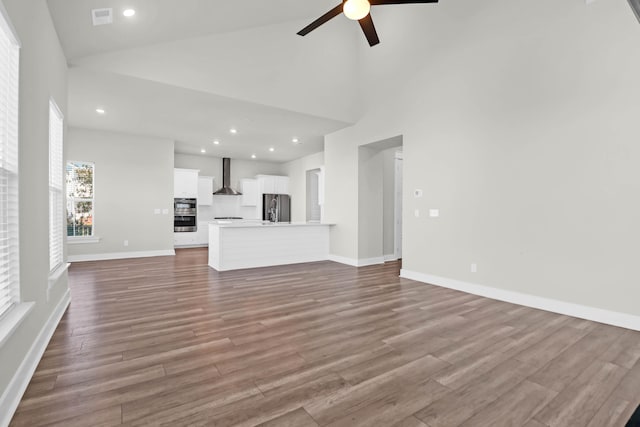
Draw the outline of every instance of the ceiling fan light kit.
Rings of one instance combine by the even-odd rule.
[[[343,6],[343,12],[348,19],[355,20],[359,20],[365,17],[369,14],[371,6],[367,0],[347,0]]]
[[[370,46],[375,46],[380,42],[370,14],[370,6],[400,4],[414,4],[435,3],[439,0],[343,0],[343,2],[326,13],[298,32],[297,35],[304,36],[343,12],[347,18],[358,21]]]

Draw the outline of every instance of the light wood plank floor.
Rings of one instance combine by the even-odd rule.
[[[219,273],[207,267],[207,249],[177,250],[177,256],[73,264],[70,270],[72,302],[47,349],[12,422],[12,426],[210,425],[221,426],[383,426],[422,427],[459,426],[623,426],[640,401],[640,333],[487,299],[398,278],[398,262],[358,269],[330,262]]]

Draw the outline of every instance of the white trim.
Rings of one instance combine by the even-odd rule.
[[[401,269],[400,277],[438,286],[457,290],[489,298],[570,316],[635,330],[640,332],[640,316],[576,304],[538,296],[491,287],[457,280],[448,278]]]
[[[33,308],[35,304],[34,302],[17,303],[7,311],[0,320],[0,348],[1,348],[30,312]]]
[[[17,48],[22,48],[21,43],[16,31],[10,19],[9,20],[9,15],[2,1],[0,0],[0,13],[4,18],[4,23],[0,19],[0,26],[7,30],[9,34],[8,35],[13,38],[13,43],[19,47]]]
[[[101,239],[101,237],[95,236],[67,236],[66,239],[67,244],[75,245],[78,244],[84,244],[99,243]]]
[[[94,254],[72,255],[68,255],[68,261],[71,262],[96,261],[101,260],[112,260],[117,259],[138,258],[164,256],[175,256],[175,250],[157,250],[155,251],[137,251],[129,252],[107,253]]]
[[[360,267],[372,265],[383,264],[385,261],[384,257],[378,257],[363,259],[357,259],[349,258],[331,254],[329,253],[328,260],[343,264],[350,265],[356,267]]]
[[[50,294],[51,290],[58,282],[61,276],[69,269],[70,263],[61,263],[55,270],[49,274],[48,280],[47,295],[47,301],[49,301]]]
[[[0,398],[0,426],[8,426],[33,375],[43,355],[52,336],[67,308],[70,302],[70,290],[67,290],[43,327],[20,365],[10,381],[9,384]]]
[[[402,151],[396,151],[394,162],[394,222],[393,226],[394,234],[394,251],[395,259],[400,259],[402,256],[402,243],[403,221],[402,215],[403,211],[403,166]]]
[[[395,254],[385,254],[384,257],[384,261],[387,262],[391,261],[395,261],[399,259]]]
[[[357,267],[358,263],[357,259],[354,259],[340,256],[331,254],[329,254],[327,260],[331,261],[352,266]]]

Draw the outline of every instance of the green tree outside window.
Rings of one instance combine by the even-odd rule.
[[[66,168],[67,200],[67,236],[93,236],[94,228],[93,217],[94,213],[93,209],[94,205],[94,164],[86,162],[68,162]]]

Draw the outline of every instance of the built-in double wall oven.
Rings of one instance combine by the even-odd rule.
[[[174,198],[174,232],[197,232],[197,202],[195,198]]]

